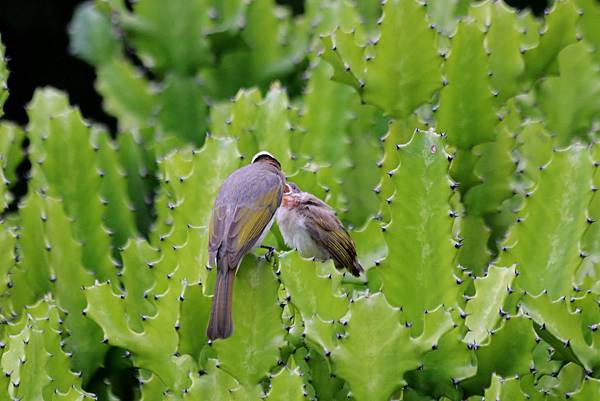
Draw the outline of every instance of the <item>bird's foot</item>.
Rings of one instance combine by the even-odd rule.
[[[271,263],[272,260],[275,252],[275,248],[271,246],[266,245],[262,245],[259,247],[267,250],[267,251],[264,255],[265,258],[267,262]]]

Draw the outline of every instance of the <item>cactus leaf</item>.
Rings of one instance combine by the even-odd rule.
[[[522,183],[521,191],[528,191],[533,188],[535,183],[537,183],[545,165],[549,163],[552,158],[553,143],[552,138],[546,131],[544,125],[540,122],[528,122],[519,133],[517,139],[518,146],[517,151],[519,165],[519,169],[523,171],[525,183]]]
[[[96,87],[104,99],[103,107],[110,114],[118,118],[119,122],[119,128],[123,130],[133,129],[148,124],[157,106],[157,101],[152,88],[135,67],[123,59],[117,57],[105,63],[98,68]]]
[[[272,378],[271,385],[271,389],[266,399],[275,401],[278,400],[303,401],[304,399],[303,380],[299,373],[297,368],[293,370],[285,366],[277,375]]]
[[[489,71],[491,75],[491,84],[497,92],[498,99],[503,102],[515,95],[522,89],[525,66],[521,52],[522,40],[522,35],[519,31],[516,11],[501,2],[486,1],[472,6],[470,10],[486,32],[486,46],[489,53]]]
[[[24,138],[24,133],[18,126],[3,121],[0,125],[0,211],[6,209],[12,200],[12,195],[9,190],[10,187],[15,185],[17,179],[16,170],[19,164],[23,160],[24,154],[21,148]]]
[[[597,268],[600,264],[600,224],[594,224],[600,220],[600,197],[596,191],[593,195],[588,208],[586,221],[588,222],[588,226],[584,234],[580,245],[582,254],[585,256],[577,271],[575,282],[578,286],[585,285],[585,289],[590,289],[596,294],[600,293],[598,286],[600,282],[599,272]],[[592,157],[596,165],[600,160],[600,146],[595,144],[592,151]],[[600,170],[596,167],[594,173],[593,184],[596,188],[600,187]]]
[[[123,268],[121,272],[121,280],[127,292],[127,296],[134,300],[140,300],[137,302],[130,302],[127,306],[127,311],[131,317],[129,323],[132,328],[140,333],[143,329],[141,316],[152,316],[155,312],[155,308],[149,300],[149,291],[155,284],[155,274],[151,271],[159,259],[159,252],[148,244],[145,240],[129,240],[121,253],[123,264]]]
[[[42,394],[45,386],[49,379],[44,370],[44,365],[49,361],[49,355],[44,346],[44,332],[42,327],[26,329],[22,338],[12,338],[17,341],[21,340],[23,344],[22,356],[19,356],[17,364],[24,365],[18,372],[12,371],[11,378],[11,386],[9,386],[9,394],[12,386],[13,398],[34,399],[42,399]],[[11,346],[7,354],[13,350]]]
[[[320,57],[332,66],[333,70],[331,78],[336,81],[353,87],[357,91],[361,92],[364,82],[366,63],[364,54],[366,50],[357,43],[356,36],[350,32],[346,32],[338,29],[334,33],[320,38]]]
[[[500,319],[499,311],[503,310],[505,300],[507,299],[515,274],[515,268],[502,268],[491,266],[485,277],[475,279],[475,287],[476,293],[467,303],[465,311],[467,315],[465,324],[469,331],[463,339],[468,344],[483,344]]]
[[[599,52],[600,48],[600,27],[597,23],[600,17],[600,6],[592,0],[575,0],[576,5],[583,14],[580,16],[579,27],[583,35],[583,39],[593,46],[594,51],[593,55],[597,63],[600,60],[600,56]]]
[[[242,159],[250,161],[255,154],[260,151],[267,151],[274,155],[280,162],[284,171],[290,174],[293,173],[292,166],[292,155],[290,147],[293,135],[300,135],[295,132],[290,121],[290,106],[286,91],[276,81],[271,87],[265,98],[261,100],[260,93],[254,90],[250,91],[239,91],[229,109],[229,115],[225,122],[227,126],[225,132],[230,136],[239,139]]]
[[[351,1],[341,1],[323,2],[312,0],[307,0],[305,8],[305,13],[307,17],[312,23],[316,25],[314,29],[314,33],[320,35],[325,35],[338,30],[350,33],[353,29],[362,39],[365,33],[363,32],[362,21],[360,14],[359,5]]]
[[[502,266],[516,265],[519,275],[516,281],[523,289],[533,294],[538,294],[545,290],[553,297],[557,297],[568,292],[572,285],[572,277],[580,262],[578,242],[586,228],[586,211],[592,195],[591,187],[593,167],[587,147],[579,145],[573,145],[567,149],[555,151],[551,162],[542,168],[537,186],[526,200],[524,208],[518,213],[517,222],[511,229],[508,237],[505,241],[497,265]],[[552,216],[561,216],[557,220]],[[568,181],[569,186],[563,185]]]
[[[312,396],[312,389],[317,399],[332,400],[344,399],[347,395],[347,391],[344,390],[344,381],[337,377],[332,373],[330,365],[326,357],[319,351],[309,347],[308,349],[298,348],[294,354],[294,359],[303,372],[305,381],[309,383],[305,388],[309,398]]]
[[[349,122],[352,117],[350,105],[359,102],[358,97],[351,88],[336,82],[329,80],[328,65],[321,61],[311,70],[305,97],[305,109],[302,114],[301,119],[302,128],[307,131],[303,134],[301,149],[301,153],[309,158],[312,162],[320,163],[333,161],[335,170],[339,171],[340,165],[345,164],[345,155],[348,150],[347,146]],[[336,119],[329,116],[335,115]]]
[[[73,221],[75,238],[83,242],[83,251],[82,258],[84,266],[97,274],[99,279],[108,279],[114,277],[114,268],[110,259],[110,238],[102,223],[103,207],[99,196],[103,172],[99,170],[97,159],[92,145],[90,132],[78,112],[71,110],[53,118],[50,122],[48,134],[44,142],[47,151],[41,169],[49,184],[48,194],[63,200],[66,213]],[[77,187],[72,186],[74,182],[78,183]]]
[[[180,299],[182,303],[181,308],[179,335],[179,352],[182,354],[188,354],[195,357],[199,355],[208,342],[204,330],[208,323],[211,305],[211,299],[204,294],[204,285],[187,285],[185,288]]]
[[[475,352],[477,359],[477,375],[465,382],[463,386],[471,392],[478,392],[490,385],[490,379],[495,373],[504,377],[522,376],[530,372],[533,367],[540,370],[541,366],[536,366],[532,358],[532,353],[535,346],[537,337],[529,319],[521,315],[513,316],[506,315],[499,326],[490,331],[487,343],[478,344],[475,348]]]
[[[50,117],[56,116],[70,110],[69,101],[65,94],[55,89],[46,88],[36,90],[31,101],[27,107],[29,122],[27,127],[28,137],[30,141],[29,150],[32,167],[31,175],[32,177],[31,188],[38,189],[44,186],[44,179],[43,174],[39,173],[40,164],[44,162],[46,150],[43,141],[47,136],[49,131]]]
[[[406,383],[403,377],[405,373],[418,367],[420,360],[424,354],[436,346],[442,335],[452,327],[450,315],[440,309],[425,315],[424,331],[417,339],[410,336],[410,329],[400,324],[400,311],[390,306],[381,293],[360,298],[351,304],[347,333],[332,351],[331,355],[334,365],[334,371],[349,383],[353,396],[357,400],[388,400],[393,392]],[[356,369],[356,360],[361,360],[362,369]],[[365,370],[372,373],[365,376]]]
[[[475,375],[478,370],[478,362],[472,349],[468,349],[461,340],[460,327],[456,328],[445,334],[441,338],[436,349],[424,355],[420,366],[415,370],[408,372],[406,376],[409,386],[421,393],[437,397],[444,395],[454,400],[462,398],[462,382]]]
[[[549,342],[562,355],[562,359],[569,360],[581,364],[587,371],[595,371],[600,365],[600,352],[597,347],[599,339],[595,337],[590,344],[585,338],[583,330],[591,330],[587,327],[583,327],[581,314],[578,310],[572,311],[567,300],[563,298],[553,301],[546,293],[538,296],[526,295],[522,300],[522,305],[525,311],[539,326],[540,336]]]
[[[260,91],[255,90],[240,90],[236,95],[231,105],[231,109],[226,120],[224,125],[228,125],[228,134],[238,139],[238,145],[239,151],[245,160],[251,160],[253,156],[261,150],[256,140],[255,134],[253,129],[255,120],[262,98]]]
[[[9,299],[12,314],[19,314],[24,306],[33,304],[50,289],[49,256],[47,250],[47,246],[43,219],[46,217],[45,205],[40,195],[30,194],[20,206],[20,228],[18,243],[20,256],[15,268],[11,273],[9,278],[10,282]]]
[[[478,145],[473,149],[473,153],[478,159],[475,164],[473,174],[479,178],[479,182],[466,190],[464,201],[467,213],[479,216],[498,212],[503,201],[512,195],[511,184],[512,174],[515,168],[511,153],[514,143],[510,130],[504,121],[498,125],[495,141]],[[455,178],[463,184],[460,176]]]
[[[417,131],[409,143],[399,146],[397,151],[400,159],[399,167],[391,173],[396,192],[390,200],[391,217],[392,221],[385,227],[384,236],[388,246],[388,255],[378,269],[383,282],[383,292],[392,305],[403,308],[407,320],[414,324],[418,330],[421,326],[423,311],[435,309],[440,304],[453,305],[457,292],[457,288],[452,273],[453,260],[456,253],[451,241],[451,229],[453,222],[448,213],[448,204],[451,194],[448,179],[448,164],[442,139],[436,133]],[[398,242],[399,238],[406,239]]]
[[[539,43],[536,47],[527,50],[524,56],[526,67],[526,72],[530,79],[534,81],[543,76],[556,71],[556,64],[557,56],[563,48],[576,41],[577,37],[576,31],[576,27],[578,16],[574,1],[568,0],[561,0],[554,3],[547,16],[545,22],[545,27],[541,29],[542,34],[539,39]]]
[[[10,182],[8,183],[4,182],[5,185],[14,185],[17,179],[16,170],[24,157],[22,146],[25,136],[23,129],[15,124],[4,121],[0,125],[0,155],[2,155],[2,160],[0,164],[4,172],[5,178]]]
[[[304,317],[305,334],[308,339],[321,347],[325,355],[335,348],[337,342],[336,337],[338,329],[333,321],[324,321],[316,315],[312,317]]]
[[[427,15],[434,25],[436,30],[437,30],[445,36],[449,36],[455,32],[458,21],[458,17],[464,13],[464,1],[460,1],[454,0],[446,2],[440,2],[433,0],[427,0],[425,3],[427,7]]]
[[[49,245],[53,248],[49,253],[49,264],[51,275],[52,289],[58,305],[68,313],[63,322],[70,336],[66,338],[67,350],[73,353],[73,367],[77,370],[83,372],[83,380],[88,381],[94,371],[102,365],[107,346],[102,343],[102,335],[100,327],[82,314],[86,305],[86,299],[81,287],[93,284],[93,277],[81,264],[83,250],[81,245],[74,241],[69,219],[64,215],[62,203],[50,198],[45,198],[47,219],[44,225],[47,237],[51,239]]]
[[[590,129],[593,117],[600,112],[600,73],[593,68],[592,54],[588,50],[584,43],[580,42],[566,47],[558,54],[558,61],[560,72],[560,77],[549,77],[541,84],[538,97],[541,111],[543,112],[547,126],[551,133],[557,136],[558,145],[568,145],[574,136],[585,136]]]
[[[349,159],[341,173],[340,187],[336,192],[342,192],[343,196],[342,220],[355,227],[360,227],[371,217],[377,213],[380,202],[374,190],[381,178],[381,169],[377,166],[382,154],[380,138],[385,132],[386,122],[379,109],[369,105],[355,105],[354,112],[355,118],[351,121],[349,129],[348,157]]]
[[[98,167],[103,173],[100,191],[105,209],[103,216],[103,220],[107,228],[110,232],[113,248],[118,248],[124,245],[129,237],[135,237],[136,231],[134,216],[130,209],[131,205],[127,193],[127,184],[125,176],[125,172],[120,164],[114,143],[111,140],[106,132],[102,131],[92,131],[94,144],[97,149],[98,161]]]
[[[207,2],[196,0],[192,1],[178,0],[169,3],[168,5],[156,0],[144,0],[135,5],[133,14],[123,14],[123,23],[125,27],[131,34],[131,40],[143,57],[158,70],[170,69],[182,74],[194,74],[199,67],[205,65],[211,61],[211,55],[208,48],[209,45],[205,35],[208,15]],[[177,24],[172,23],[177,20]]]
[[[586,377],[583,382],[581,388],[577,391],[568,394],[570,399],[574,401],[585,401],[590,400],[597,396],[600,392],[600,380],[593,378]]]
[[[2,42],[0,36],[0,118],[4,114],[3,109],[4,104],[8,96],[8,87],[7,83],[9,72],[6,64],[5,53],[5,48]]]
[[[352,232],[352,237],[356,244],[358,256],[361,265],[366,269],[379,264],[386,257],[388,250],[381,228],[381,223],[374,219],[370,219],[363,227],[358,230]]]
[[[109,16],[99,11],[95,5],[91,2],[86,2],[77,7],[72,20],[69,25],[70,47],[71,53],[91,64],[98,65],[111,58],[114,53],[120,50],[120,43],[112,26]]]
[[[184,142],[191,143],[197,146],[201,146],[204,142],[204,138],[206,133],[205,121],[207,116],[207,107],[203,97],[202,89],[199,83],[196,79],[175,74],[171,74],[166,77],[163,90],[159,93],[159,109],[158,118],[164,131],[173,134]]]
[[[326,277],[320,277],[316,270],[316,262],[304,259],[296,252],[288,252],[280,258],[280,277],[288,293],[291,297],[291,302],[301,313],[304,318],[309,318],[317,314],[322,319],[327,321],[338,320],[346,313],[348,304],[345,298],[340,294],[336,294],[336,284],[339,285],[339,280]]]
[[[381,35],[373,51],[373,59],[366,63],[366,80],[364,88],[364,100],[380,107],[389,115],[400,118],[406,118],[419,106],[429,100],[433,91],[441,85],[440,76],[441,60],[437,53],[437,33],[428,26],[425,9],[415,1],[409,1],[389,0],[383,6]]]
[[[11,399],[38,400],[51,398],[53,394],[66,393],[72,388],[79,393],[84,394],[81,388],[81,379],[74,373],[69,370],[69,358],[61,348],[61,332],[59,311],[50,298],[41,300],[27,309],[27,313],[22,315],[19,321],[8,327],[9,332],[3,343],[3,351],[0,364],[4,375],[9,378],[9,384],[7,389],[3,389]]]
[[[151,155],[149,151],[144,148],[144,144],[141,136],[130,132],[123,132],[117,137],[118,153],[118,157],[125,174],[128,195],[135,218],[136,225],[140,233],[148,233],[153,218],[152,218],[150,209],[154,182],[154,172],[156,168],[154,160],[150,161],[148,159]]]
[[[490,252],[487,246],[491,233],[483,218],[475,215],[467,215],[460,218],[460,234],[461,244],[458,253],[458,261],[460,266],[476,276],[482,276],[490,260]],[[452,213],[458,214],[455,210]]]
[[[177,342],[176,322],[179,316],[179,298],[178,284],[172,281],[166,291],[158,296],[155,302],[156,313],[151,316],[142,316],[143,332],[134,331],[129,322],[133,318],[138,318],[130,314],[128,305],[139,301],[128,298],[126,294],[116,295],[108,283],[94,285],[86,288],[86,296],[88,301],[87,314],[101,326],[109,343],[113,345],[125,348],[131,352],[134,365],[143,367],[158,375],[162,382],[170,389],[180,391],[190,386],[189,371],[194,368],[192,360],[187,356],[179,357],[175,355],[177,348]]]
[[[17,239],[15,229],[4,222],[0,222],[0,296],[3,298],[9,295],[9,286],[15,285],[10,280],[9,271],[13,270],[16,263],[16,243]],[[8,319],[8,315],[10,312],[10,307],[8,299],[0,299],[0,319]],[[0,338],[2,332],[0,329]]]
[[[250,44],[250,49],[247,67],[252,78],[258,83],[268,82],[282,74],[289,73],[304,55],[307,45],[307,37],[301,34],[303,28],[301,22],[292,19],[286,9],[276,7],[273,0],[255,0],[248,5],[246,16],[247,24],[242,33],[243,39]]]
[[[260,150],[264,150],[268,151],[276,157],[280,161],[284,171],[290,172],[291,168],[291,158],[290,143],[293,133],[288,114],[289,101],[285,90],[278,84],[274,84],[270,89],[265,98],[261,104],[257,114],[254,130]]]
[[[158,376],[146,370],[141,370],[138,379],[141,383],[140,390],[140,399],[143,401],[157,401],[164,400],[168,396],[172,396],[172,393],[169,393],[165,385]],[[193,380],[196,376],[192,376]]]
[[[243,28],[245,14],[248,4],[245,0],[211,0],[210,4],[213,8],[214,14],[212,18],[216,27],[212,29],[218,31],[222,31],[239,29]]]
[[[97,398],[95,394],[88,393],[76,387],[71,387],[64,393],[58,391],[53,393],[51,400],[54,401],[78,401],[93,400]]]
[[[524,401],[529,400],[529,395],[523,392],[521,389],[520,383],[518,378],[503,378],[493,373],[491,385],[485,391],[484,401],[493,401],[507,399],[507,400]]]
[[[490,88],[490,84],[487,72],[487,59],[483,45],[484,35],[475,23],[465,21],[460,23],[456,34],[452,39],[452,51],[445,65],[445,73],[448,83],[441,91],[436,125],[438,132],[445,132],[448,136],[448,143],[460,149],[469,150],[472,146],[495,139],[494,128],[498,120],[494,112],[493,98]]]
[[[229,401],[233,400],[231,392],[239,387],[239,383],[225,371],[218,366],[217,361],[213,359],[209,359],[206,367],[201,373],[200,377],[193,376],[193,382],[192,386],[183,398],[192,400],[196,399],[201,400],[208,399],[218,401]]]

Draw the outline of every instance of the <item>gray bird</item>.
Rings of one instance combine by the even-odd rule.
[[[345,268],[355,276],[359,276],[363,269],[358,260],[354,242],[337,217],[334,210],[324,202],[312,194],[300,190],[296,184],[289,181],[286,185],[281,206],[276,213],[277,222],[285,242],[290,248],[297,249],[301,256],[321,261],[333,259],[335,267],[339,269]]]
[[[233,332],[232,311],[232,295],[234,278],[244,255],[260,245],[271,227],[276,211],[281,204],[285,181],[280,164],[273,156],[266,152],[260,152],[252,158],[252,163],[233,172],[223,183],[214,204],[209,229],[209,265],[217,267],[216,283],[211,312],[206,334],[210,340],[229,337]]]

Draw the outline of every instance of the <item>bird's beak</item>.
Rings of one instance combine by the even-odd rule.
[[[290,194],[292,192],[292,188],[287,184],[285,184],[284,190],[284,194]]]

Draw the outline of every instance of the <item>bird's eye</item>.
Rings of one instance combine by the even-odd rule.
[[[284,190],[284,194],[288,194],[292,192],[292,189],[290,185],[289,184],[285,184]]]

